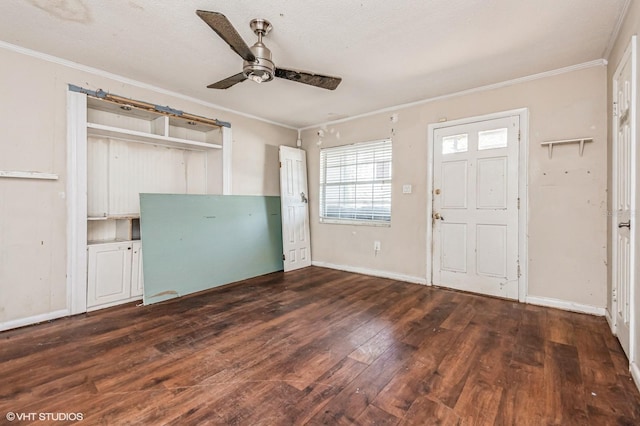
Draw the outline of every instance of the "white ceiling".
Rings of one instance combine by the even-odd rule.
[[[603,58],[627,0],[266,0],[107,0],[1,0],[0,5],[0,40],[194,97],[220,106],[297,128],[543,72]],[[195,13],[196,8],[225,14],[250,46],[256,39],[248,24],[252,18],[261,17],[270,21],[274,28],[264,41],[272,51],[276,65],[343,77],[343,82],[334,92],[279,79],[260,85],[248,80],[227,90],[206,89],[206,85],[240,72],[242,61]]]

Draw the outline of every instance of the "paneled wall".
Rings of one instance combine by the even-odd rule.
[[[92,136],[88,140],[88,216],[140,214],[138,193],[207,194],[207,151],[194,151]],[[220,168],[212,172],[220,173]]]

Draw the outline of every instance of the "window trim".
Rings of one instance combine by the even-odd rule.
[[[391,218],[393,187],[393,140],[389,138],[380,139],[353,143],[349,144],[321,148],[319,158],[320,165],[319,170],[319,205],[318,218],[320,224],[354,225],[358,226],[391,227]],[[389,212],[389,220],[362,219],[323,217],[322,215],[324,203],[322,198],[326,193],[325,189],[327,185],[322,178],[323,174],[326,180],[326,161],[323,167],[322,160],[322,151],[327,150],[337,149],[350,147],[354,147],[358,145],[363,145],[381,143],[387,142],[391,145],[391,149],[390,170],[391,168],[390,179],[385,181],[390,185],[389,198],[390,205]],[[368,181],[373,184],[376,181]]]

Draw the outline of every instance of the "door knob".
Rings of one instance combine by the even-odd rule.
[[[441,213],[434,213],[433,218],[437,220],[444,220],[444,217],[439,214]]]
[[[618,228],[621,228],[626,227],[630,229],[631,225],[631,221],[629,220],[626,222],[621,222],[618,224]]]
[[[300,194],[301,198],[301,202],[304,203],[308,203],[308,200],[304,192],[301,192]]]

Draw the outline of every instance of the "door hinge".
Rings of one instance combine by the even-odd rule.
[[[282,255],[282,260],[285,261],[286,259],[285,254]]]
[[[618,105],[617,102],[613,102],[613,116],[616,117],[618,116],[617,105]]]
[[[521,268],[519,264],[518,263],[517,270],[517,277],[520,278],[521,276]]]
[[[518,130],[518,140],[520,143],[521,139],[521,132],[522,131]]]
[[[282,168],[282,162],[279,162],[279,167]]]
[[[520,209],[521,204],[520,197],[518,197],[517,200],[517,209]]]

